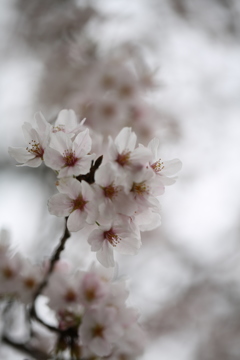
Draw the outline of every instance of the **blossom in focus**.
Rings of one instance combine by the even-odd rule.
[[[52,126],[47,122],[41,113],[37,113],[35,116],[35,124],[33,125],[27,122],[26,121],[22,127],[25,139],[28,145],[26,148],[21,147],[15,148],[10,146],[8,150],[10,155],[15,158],[16,161],[20,162],[22,166],[36,167],[40,166],[43,160],[45,155],[45,151],[50,139],[50,134]]]
[[[77,176],[81,174],[85,174],[89,172],[91,163],[95,156],[94,154],[89,155],[91,148],[92,141],[89,135],[89,131],[90,130],[86,129],[79,133],[73,141],[71,138],[71,134],[67,134],[61,131],[52,134],[51,139],[50,145],[46,150],[44,158],[46,166],[47,166],[59,172],[57,177]]]
[[[67,226],[70,231],[78,231],[84,227],[86,223],[90,224],[94,224],[97,219],[98,215],[98,209],[94,202],[94,193],[90,185],[84,181],[81,182],[73,178],[65,178],[60,180],[57,187],[60,193],[53,195],[49,200],[48,204],[49,212],[54,215],[61,217],[65,217],[69,216],[67,222]]]
[[[84,130],[84,126],[85,119],[83,120],[79,123],[78,119],[75,113],[72,109],[66,110],[68,109],[64,109],[59,112],[59,113],[51,132],[55,133],[60,131],[71,134],[75,136],[80,132]]]
[[[137,138],[136,134],[128,127],[126,127],[121,130],[113,142],[110,136],[109,153],[110,160],[114,162],[120,169],[135,170],[140,170],[151,158],[151,153],[149,149],[143,146],[139,146],[135,149]]]
[[[92,231],[89,236],[88,241],[91,246],[91,250],[97,253],[97,258],[102,265],[106,267],[113,267],[115,264],[114,259],[113,250],[115,250],[122,254],[136,254],[141,245],[140,233],[135,225],[125,220],[121,222],[119,221],[111,224],[107,226],[100,226],[99,228]]]
[[[157,138],[153,138],[149,143],[147,147],[149,148],[152,154],[152,157],[150,162],[150,166],[158,177],[159,177],[161,182],[165,185],[170,185],[175,183],[176,179],[176,177],[172,177],[172,175],[174,175],[181,170],[182,166],[182,162],[178,159],[174,159],[167,161],[162,161],[160,157],[160,140]]]

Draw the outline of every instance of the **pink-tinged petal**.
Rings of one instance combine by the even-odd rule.
[[[139,238],[134,236],[133,234],[132,238],[129,234],[128,237],[123,237],[120,235],[121,240],[119,242],[116,246],[115,250],[122,254],[128,254],[133,255],[137,254],[138,251],[142,244],[141,241],[140,236]]]
[[[92,142],[91,138],[89,134],[89,129],[86,129],[78,134],[74,141],[73,150],[75,150],[76,154],[77,157],[83,149],[86,154],[90,152],[92,144]]]
[[[70,109],[71,110],[64,109],[59,112],[57,119],[55,123],[55,126],[63,125],[68,128],[70,129],[74,129],[77,125],[78,121],[77,122],[77,117],[74,111]]]
[[[81,183],[82,191],[83,198],[86,200],[90,200],[93,199],[94,195],[94,192],[92,188],[87,182],[83,180]]]
[[[88,238],[88,242],[91,246],[91,251],[93,251],[95,252],[100,250],[103,244],[104,238],[103,234],[103,230],[97,229],[91,232]]]
[[[88,224],[94,224],[98,218],[99,215],[98,206],[96,203],[97,202],[88,202],[85,206],[85,210],[87,214],[88,215],[86,220]]]
[[[61,169],[62,166],[64,166],[64,160],[60,153],[54,149],[53,149],[49,147],[45,150],[44,155],[44,159],[46,166],[47,166],[55,170],[57,170]]]
[[[98,260],[103,266],[108,267],[114,267],[115,265],[114,259],[112,246],[109,244],[107,240],[104,240],[102,246],[102,248],[97,252],[96,256]]]
[[[80,158],[76,163],[74,167],[74,175],[77,176],[81,174],[83,175],[88,173],[90,170],[92,160],[95,158],[95,154],[90,154],[92,155],[84,155],[82,158],[80,155]]]
[[[136,220],[139,226],[140,231],[150,231],[155,229],[161,225],[161,217],[159,213],[151,211],[151,209],[148,209],[142,213],[138,215],[137,214]]]
[[[18,166],[27,166],[35,168],[36,167],[40,166],[42,162],[42,159],[40,157],[36,157],[34,158],[29,160],[24,164]]]
[[[31,140],[37,143],[37,144],[41,144],[41,137],[39,133],[38,133],[36,129],[32,128],[30,131],[29,135],[31,136]]]
[[[93,353],[94,353],[101,357],[106,356],[108,356],[111,352],[112,348],[112,344],[104,339],[105,338],[97,337],[90,342],[89,347]]]
[[[100,185],[104,187],[108,186],[109,184],[113,183],[114,180],[116,176],[116,172],[112,166],[112,164],[110,163],[106,163],[106,164],[99,167],[95,174],[95,182]]]
[[[33,140],[31,135],[32,125],[30,123],[26,122],[25,121],[22,127],[23,134],[26,142],[28,143],[32,141]]]
[[[49,134],[52,127],[52,125],[48,123],[41,112],[37,112],[34,116],[37,126],[39,130],[42,134],[49,132]]]
[[[9,147],[8,150],[8,152],[17,162],[24,163],[31,159],[33,159],[35,156],[27,151],[26,149],[21,147],[17,148]]]
[[[159,159],[160,143],[160,139],[156,138],[153,138],[149,143],[147,147],[149,148],[152,153],[153,157],[153,161],[157,161]]]
[[[76,209],[78,210],[73,211],[70,215],[67,222],[67,226],[69,230],[69,231],[74,232],[81,230],[86,224],[86,213],[83,211]]]
[[[126,127],[122,129],[115,139],[115,143],[118,149],[119,153],[121,153],[125,150],[131,151],[135,148],[137,137],[135,133],[133,132],[132,132],[131,128],[127,127]]]
[[[80,182],[77,180],[71,177],[69,178],[63,178],[58,181],[57,188],[60,193],[67,194],[71,199],[75,199],[78,197],[82,190],[82,186]]]
[[[159,181],[162,182],[162,183],[164,186],[171,185],[175,183],[177,179],[177,177],[168,177],[160,174],[156,175],[159,176]]]
[[[169,176],[173,175],[181,170],[182,166],[182,162],[178,159],[172,159],[174,160],[164,161],[163,165],[165,166],[161,172],[164,175]]]
[[[49,199],[48,204],[48,208],[50,213],[57,216],[62,217],[64,216],[65,217],[69,215],[72,210],[72,200],[65,194],[61,194],[59,193],[54,195]]]
[[[114,202],[116,212],[129,216],[133,215],[137,208],[137,204],[129,198],[129,196],[122,192],[120,192],[117,196],[116,200]]]
[[[73,149],[72,148],[73,144],[69,135],[61,131],[59,132],[53,133],[51,136],[50,147],[56,150],[62,155],[64,156],[64,152],[67,150]]]
[[[151,151],[147,148],[143,146],[140,146],[133,151],[132,150],[131,157],[131,162],[136,163],[138,163],[144,165],[150,161],[152,157]]]
[[[109,147],[108,145],[109,149],[108,154],[109,158],[111,161],[115,161],[117,159],[119,152],[117,148],[117,147],[113,141],[113,140],[110,135],[108,138],[109,142]]]

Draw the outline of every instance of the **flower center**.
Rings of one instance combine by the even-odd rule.
[[[75,152],[71,150],[65,150],[63,154],[63,159],[65,163],[65,167],[69,166],[70,167],[75,165],[78,159],[75,155]]]
[[[94,328],[92,328],[92,337],[99,337],[103,338],[103,334],[104,328],[101,324],[96,324]]]
[[[116,245],[120,243],[121,239],[113,230],[114,229],[110,229],[110,230],[104,232],[103,237],[104,235],[104,239],[106,239],[112,246],[116,247]]]
[[[29,143],[30,147],[27,147],[26,150],[30,153],[34,155],[36,156],[34,157],[41,157],[39,158],[43,159],[44,150],[40,145],[40,143],[38,143],[34,140],[33,140]]]
[[[115,80],[114,77],[109,74],[105,74],[105,75],[102,79],[102,87],[103,85],[104,89],[108,89],[106,90],[113,88],[115,84]]]
[[[4,277],[8,279],[9,279],[13,278],[15,274],[13,270],[8,266],[7,266],[3,268],[2,271]]]
[[[119,89],[119,93],[122,98],[128,98],[133,96],[134,90],[132,86],[127,84],[122,85]]]
[[[25,278],[24,281],[24,285],[29,289],[33,289],[36,283],[35,279],[31,277],[27,277],[29,278]]]
[[[88,301],[90,302],[94,300],[96,297],[95,289],[94,288],[90,288],[85,291],[85,296],[87,300]]]
[[[78,209],[79,210],[83,211],[84,208],[88,201],[85,201],[82,196],[81,193],[74,201],[73,199],[73,204],[72,202],[73,206],[72,211],[74,211]]]
[[[160,161],[162,160],[160,158],[159,160],[152,164],[151,166],[153,170],[157,173],[164,169],[164,163]]]
[[[118,154],[116,161],[119,165],[123,167],[124,166],[129,164],[130,156],[131,152],[129,151],[127,152],[123,152],[122,154]]]
[[[108,103],[110,104],[104,104],[101,109],[102,114],[107,118],[109,118],[113,117],[116,113],[116,108],[114,104]]]
[[[149,192],[149,189],[145,182],[143,181],[144,182],[136,183],[134,182],[131,189],[131,192],[133,192],[137,195],[140,196],[146,194],[150,193]]]
[[[66,302],[74,302],[76,299],[76,293],[71,289],[69,289],[65,295],[64,298]]]
[[[104,192],[105,197],[106,197],[112,200],[116,195],[117,195],[118,191],[117,187],[114,187],[113,184],[110,184],[109,186],[102,188]]]

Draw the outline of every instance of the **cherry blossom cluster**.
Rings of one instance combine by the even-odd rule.
[[[47,268],[43,266],[33,265],[31,261],[25,258],[18,253],[14,253],[10,248],[10,245],[7,234],[3,229],[0,234],[0,298],[17,299],[21,301],[22,303],[27,304],[32,303],[33,295],[39,285],[43,279]]]
[[[130,128],[126,127],[121,130],[114,140],[110,136],[107,149],[102,146],[103,156],[92,152],[92,138],[88,129],[83,121],[79,121],[73,110],[61,110],[54,125],[47,122],[41,114],[36,115],[34,125],[26,122],[23,126],[24,137],[29,145],[25,148],[10,148],[9,152],[16,160],[26,166],[37,167],[44,161],[46,165],[56,171],[58,177],[57,186],[58,193],[50,199],[48,205],[50,213],[60,217],[66,217],[68,230],[72,232],[76,232],[89,225],[92,230],[89,235],[88,242],[91,246],[91,250],[95,252],[98,260],[104,267],[113,267],[115,263],[114,258],[114,251],[124,254],[136,254],[141,246],[141,231],[152,230],[159,226],[161,221],[159,196],[164,193],[164,187],[175,182],[174,174],[181,169],[181,162],[177,159],[164,162],[160,159],[160,140],[155,138],[146,146],[137,143],[137,136]]]
[[[62,270],[60,266],[51,276],[44,293],[49,299],[48,305],[55,313],[58,320],[58,325],[63,334],[71,329],[74,334],[75,331],[74,343],[69,344],[67,336],[60,336],[56,346],[56,352],[65,350],[71,347],[71,351],[80,358],[91,359],[97,356],[102,359],[131,359],[141,354],[143,350],[144,338],[142,331],[137,323],[138,315],[134,309],[126,306],[126,302],[128,295],[124,281],[117,280],[113,280],[112,272],[93,266],[86,272],[80,271],[72,273],[68,270]]]

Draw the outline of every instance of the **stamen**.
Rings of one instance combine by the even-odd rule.
[[[147,186],[145,181],[142,182],[138,183],[136,183],[134,182],[132,186],[131,191],[140,196],[145,194],[149,194],[149,187]]]
[[[65,132],[65,126],[60,124],[60,125],[53,127],[52,131],[53,133],[57,133],[57,132],[61,131]]]
[[[118,192],[118,188],[116,187],[114,187],[113,183],[109,185],[110,186],[104,187],[102,188],[104,192],[105,197],[106,197],[112,200],[117,194]]]
[[[92,337],[99,337],[103,338],[103,334],[104,328],[101,324],[96,324],[94,328],[92,328]]]
[[[72,204],[73,206],[72,211],[74,211],[78,209],[82,211],[83,211],[84,208],[88,201],[85,201],[82,196],[81,194],[80,194],[77,199],[73,200]]]
[[[124,166],[129,164],[130,160],[130,156],[131,152],[129,151],[127,152],[123,152],[122,154],[118,154],[116,161],[120,166]]]
[[[63,154],[63,158],[65,162],[65,167],[69,166],[70,167],[75,165],[78,159],[75,155],[75,151],[69,150],[65,150]]]
[[[40,145],[40,143],[38,143],[34,140],[33,140],[28,144],[32,147],[27,147],[26,150],[30,153],[36,156],[37,157],[41,157],[39,158],[43,159],[44,150]]]
[[[160,158],[159,160],[152,164],[151,166],[153,170],[157,173],[164,169],[164,164],[161,160]]]
[[[115,247],[120,243],[121,239],[113,230],[112,228],[109,230],[104,232],[104,239],[106,239],[111,245]]]

